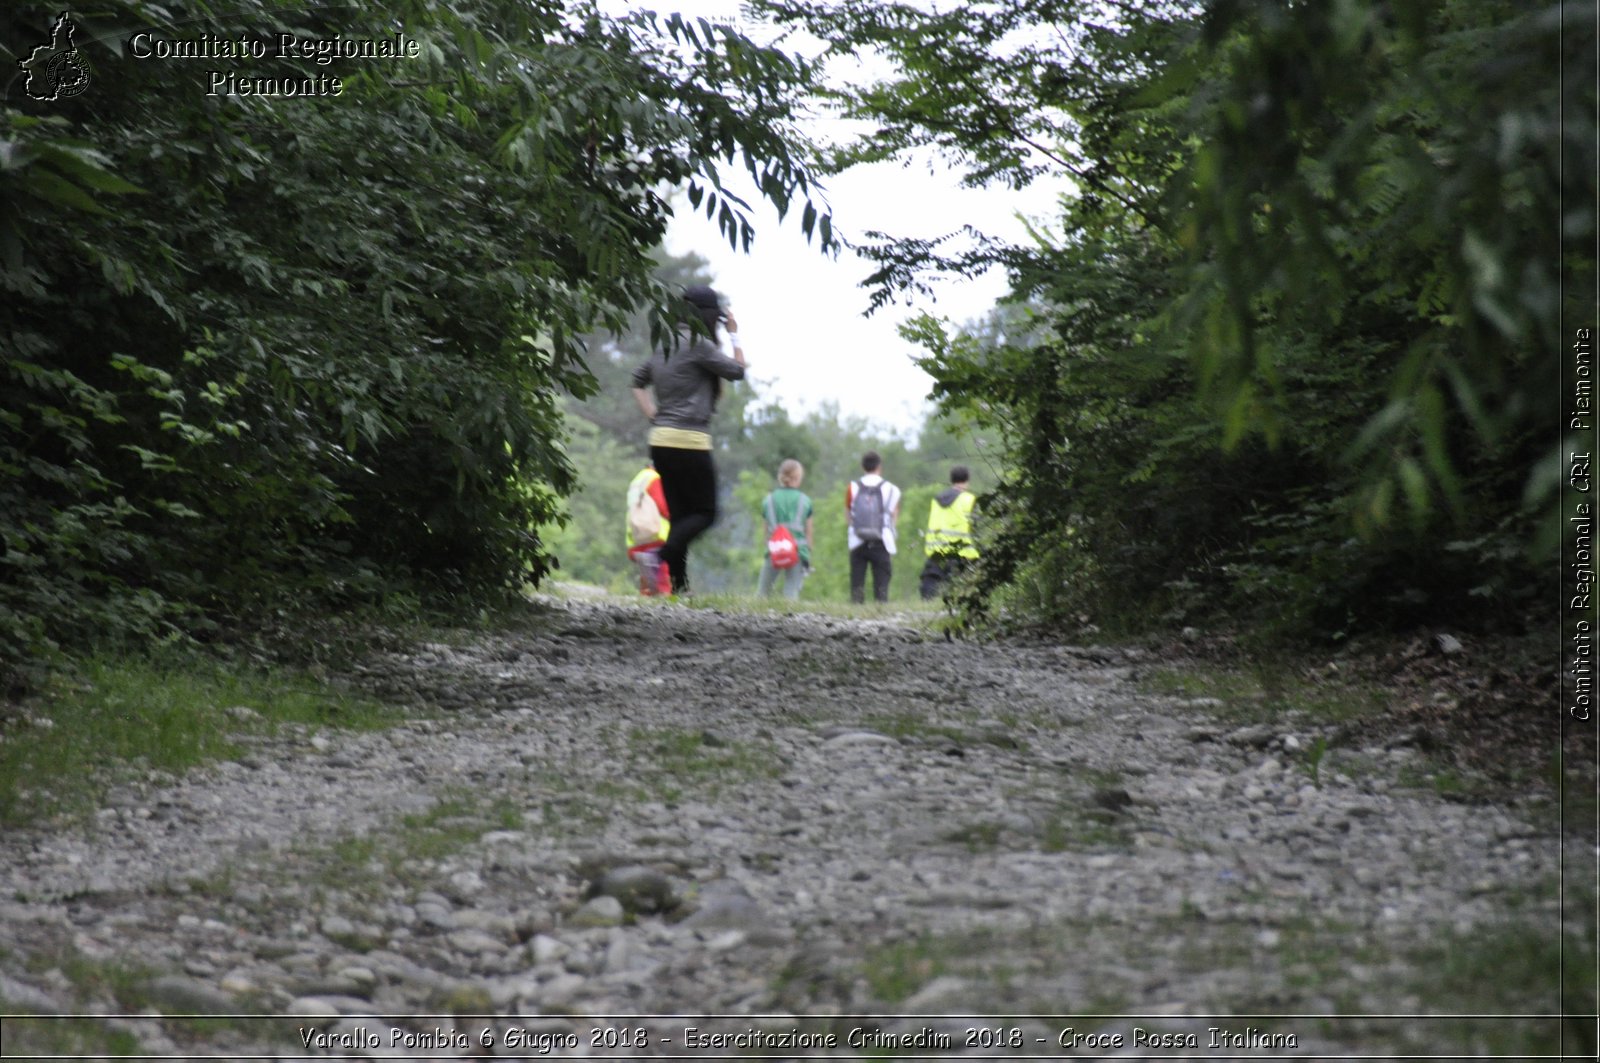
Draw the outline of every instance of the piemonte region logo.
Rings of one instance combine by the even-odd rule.
[[[91,79],[89,66],[73,42],[76,25],[68,12],[63,11],[53,24],[51,42],[34,47],[30,57],[18,63],[27,76],[24,88],[28,96],[36,100],[52,102],[80,95],[87,89]]]

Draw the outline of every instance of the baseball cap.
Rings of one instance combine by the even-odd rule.
[[[721,295],[709,286],[698,285],[685,288],[683,295],[686,300],[697,307],[705,309],[720,310],[724,307],[724,301]]]

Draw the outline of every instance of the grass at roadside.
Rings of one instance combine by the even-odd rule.
[[[134,657],[96,656],[57,670],[23,715],[8,719],[0,733],[0,825],[24,825],[54,816],[85,814],[117,781],[152,771],[179,774],[202,763],[237,755],[236,733],[269,733],[285,723],[363,730],[385,727],[402,719],[402,711],[319,682],[307,673],[283,669],[265,672],[196,657],[167,664]]]
[[[1329,770],[1351,777],[1380,776],[1407,790],[1431,791],[1444,800],[1472,804],[1534,798],[1525,811],[1542,825],[1592,823],[1595,808],[1594,733],[1591,728],[1569,728],[1557,737],[1555,688],[1531,656],[1531,638],[1481,641],[1448,655],[1426,639],[1385,642],[1327,659],[1254,657],[1240,651],[1213,648],[1208,656],[1148,670],[1138,680],[1145,693],[1193,699],[1192,709],[1225,725],[1267,724],[1308,737],[1295,765],[1318,786]],[[1413,755],[1389,761],[1384,753],[1398,748]]]
[[[1292,712],[1315,724],[1329,724],[1346,722],[1383,711],[1388,699],[1384,689],[1371,682],[1341,679],[1327,674],[1313,676],[1286,666],[1256,662],[1238,666],[1200,665],[1150,670],[1140,682],[1146,693],[1211,700],[1221,703],[1207,709],[1219,719],[1240,724],[1277,722]]]

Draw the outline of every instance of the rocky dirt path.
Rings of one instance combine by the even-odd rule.
[[[1382,1019],[1383,1014],[1559,1011],[1559,1003],[1494,968],[1554,944],[1558,837],[1526,808],[1449,803],[1423,785],[1411,750],[1332,749],[1306,718],[1218,724],[1214,705],[1140,694],[1136,673],[1159,664],[1142,651],[942,640],[902,622],[738,615],[626,603],[548,601],[525,629],[371,658],[348,678],[371,693],[432,708],[384,733],[280,731],[237,761],[121,789],[83,830],[12,832],[0,839],[0,996],[7,1011],[59,1015],[125,1012],[132,999],[148,1018],[5,1020],[13,1044],[40,1044],[73,1024],[131,1050],[228,1058],[715,1055],[725,1058],[903,1055],[1273,1058],[1421,1050],[1470,1054],[1543,1041],[1554,1020]],[[1462,976],[1491,995],[1463,996]]]

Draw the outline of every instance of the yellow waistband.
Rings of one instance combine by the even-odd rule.
[[[710,433],[678,428],[657,426],[651,428],[648,439],[648,445],[681,449],[709,451],[713,448]]]

